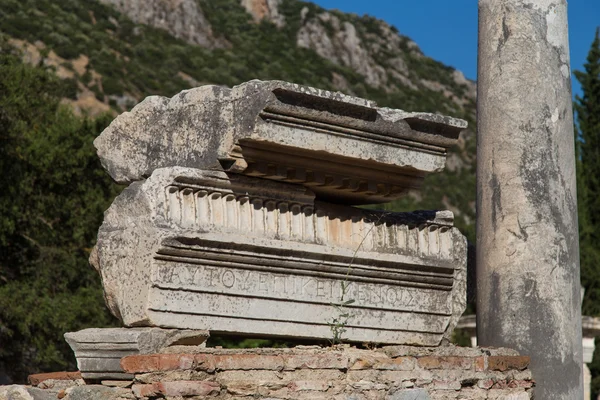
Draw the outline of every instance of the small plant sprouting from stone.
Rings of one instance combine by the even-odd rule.
[[[331,344],[334,345],[341,344],[343,340],[343,334],[347,331],[346,326],[349,319],[352,315],[346,307],[356,301],[353,299],[345,300],[345,296],[349,284],[346,280],[341,283],[341,290],[340,301],[332,304],[336,312],[336,316],[329,323],[332,334]]]
[[[332,335],[330,341],[332,345],[342,344],[343,340],[343,336],[347,329],[347,325],[349,320],[353,315],[347,307],[355,302],[355,299],[346,299],[351,282],[348,281],[352,266],[359,250],[363,246],[364,242],[374,228],[388,213],[380,213],[377,219],[372,224],[368,230],[363,236],[358,246],[354,250],[353,255],[348,266],[344,279],[341,283],[341,288],[339,302],[330,304],[334,307],[336,314],[332,319],[329,324]]]

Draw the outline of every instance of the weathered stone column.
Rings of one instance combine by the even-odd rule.
[[[479,0],[479,27],[477,201],[477,324],[479,345],[513,347],[532,359],[531,367],[537,384],[536,399],[583,399],[579,260],[574,146],[567,23],[566,0]]]

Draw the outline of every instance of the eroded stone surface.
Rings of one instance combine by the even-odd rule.
[[[470,400],[493,399],[530,399],[535,383],[527,366],[528,358],[517,354],[498,356],[507,353],[507,349],[479,348],[463,348],[456,346],[423,347],[397,346],[409,349],[396,354],[341,345],[332,347],[302,346],[291,348],[228,349],[194,347],[191,353],[168,353],[128,356],[122,360],[123,369],[135,376],[130,388],[110,388],[98,385],[70,388],[58,393],[50,390],[36,391],[49,396],[34,399],[64,398],[68,400],[97,399],[137,399],[160,398],[172,399],[193,398],[208,398],[218,400],[263,399],[287,399],[291,400],[322,399],[346,400],[351,399],[389,400],[394,399],[457,399]],[[11,387],[13,391],[29,394],[27,387]],[[7,400],[2,395],[5,388],[0,387],[0,400]]]
[[[137,398],[130,389],[123,388],[109,387],[101,385],[88,385],[84,386],[74,387],[67,390],[65,394],[66,394],[65,400],[134,400]]]
[[[389,400],[430,400],[431,398],[426,390],[420,389],[403,389],[405,390],[400,390],[390,395]]]
[[[452,225],[452,213],[446,212],[388,213],[315,202],[314,195],[300,186],[261,180],[240,175],[178,167],[157,169],[147,181],[134,183],[121,194],[106,213],[92,261],[101,273],[109,308],[129,326],[148,325],[294,337],[331,338],[331,325],[341,312],[331,304],[342,302],[342,282],[348,284],[343,299],[355,301],[346,308],[350,315],[344,326],[347,340],[436,346],[450,334],[465,305],[466,240]]]
[[[477,171],[477,334],[480,345],[508,346],[532,356],[531,368],[538,383],[535,396],[547,400],[583,399],[581,305],[576,178],[567,17],[567,0],[479,0],[479,45]]]
[[[374,203],[390,201],[411,189],[417,188],[426,174],[443,170],[447,148],[455,144],[459,134],[466,126],[466,121],[432,114],[407,112],[377,107],[374,102],[345,95],[279,81],[251,81],[230,89],[219,86],[204,86],[182,92],[170,99],[156,96],[148,97],[131,111],[118,117],[94,142],[104,166],[116,181],[126,183],[147,178],[156,168],[178,166],[206,169],[211,168],[305,185],[323,199],[350,204]]]
[[[151,328],[91,328],[75,332],[66,333],[64,337],[73,350],[77,359],[78,367],[81,372],[81,376],[86,379],[101,380],[111,379],[118,380],[130,380],[132,376],[124,372],[120,366],[121,358],[129,355],[157,353],[170,346],[186,346],[203,344],[210,334],[206,331]]]

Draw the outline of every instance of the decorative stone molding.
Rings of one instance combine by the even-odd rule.
[[[167,329],[162,329],[154,328],[90,328],[75,332],[64,333],[67,342],[74,351],[78,367],[82,378],[96,380],[130,380],[134,376],[122,370],[120,362],[123,357],[132,355],[157,353],[170,346],[197,346],[203,344],[209,336],[208,331]]]
[[[361,204],[391,201],[411,189],[418,188],[425,175],[443,170],[447,149],[456,143],[459,133],[466,128],[466,121],[433,114],[407,112],[378,107],[371,101],[280,81],[258,81],[254,80],[230,89],[218,86],[207,86],[184,91],[170,99],[155,96],[149,97],[131,111],[118,117],[94,142],[103,164],[117,182],[128,183],[148,177],[157,168],[178,166],[204,169],[220,167],[225,171],[303,185],[311,189],[320,199],[338,203]]]
[[[146,181],[133,184],[120,195],[106,213],[91,261],[101,273],[109,307],[128,326],[147,325],[174,328],[208,329],[212,331],[326,339],[331,336],[331,324],[338,312],[334,306],[342,298],[355,300],[350,306],[345,338],[351,341],[389,343],[405,343],[433,346],[449,336],[464,307],[466,244],[464,237],[452,226],[452,213],[445,212],[389,213],[315,202],[314,195],[300,186],[268,181],[256,186],[256,178],[239,175],[177,167],[156,170]],[[348,285],[342,297],[342,284]]]

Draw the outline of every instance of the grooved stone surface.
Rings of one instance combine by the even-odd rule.
[[[583,398],[581,305],[577,207],[575,142],[571,91],[566,0],[479,0],[479,38],[477,169],[477,336],[479,345],[506,347],[531,355],[531,368],[538,382],[535,397],[544,400],[567,400]]]
[[[75,353],[79,370],[83,378],[97,380],[104,379],[127,380],[134,377],[124,372],[120,365],[121,358],[129,355],[157,353],[170,346],[183,346],[183,348],[193,345],[197,346],[203,344],[209,335],[208,331],[152,328],[90,328],[75,332],[69,332],[64,335],[66,340]]]
[[[408,344],[434,346],[449,337],[465,306],[466,239],[452,226],[453,216],[450,212],[389,213],[341,206],[315,201],[314,195],[301,186],[220,172],[176,167],[156,170],[148,180],[132,184],[120,194],[106,213],[91,260],[101,274],[109,308],[129,326],[144,325],[186,329],[206,329],[217,332],[248,333],[285,337],[330,338],[332,324],[343,312],[332,305],[341,301],[343,281],[345,286],[344,299],[354,301],[345,307],[344,338],[351,341]]]
[[[103,165],[115,180],[121,183],[128,183],[149,177],[156,168],[179,166],[204,169],[221,168],[226,171],[304,185],[312,189],[320,199],[351,204],[376,203],[390,201],[412,188],[417,188],[426,174],[441,171],[444,167],[447,149],[456,143],[459,133],[468,126],[465,121],[435,114],[415,113],[377,107],[372,101],[280,81],[264,81],[253,80],[230,89],[219,86],[205,86],[184,91],[170,99],[156,96],[148,97],[131,111],[120,115],[94,142]]]

